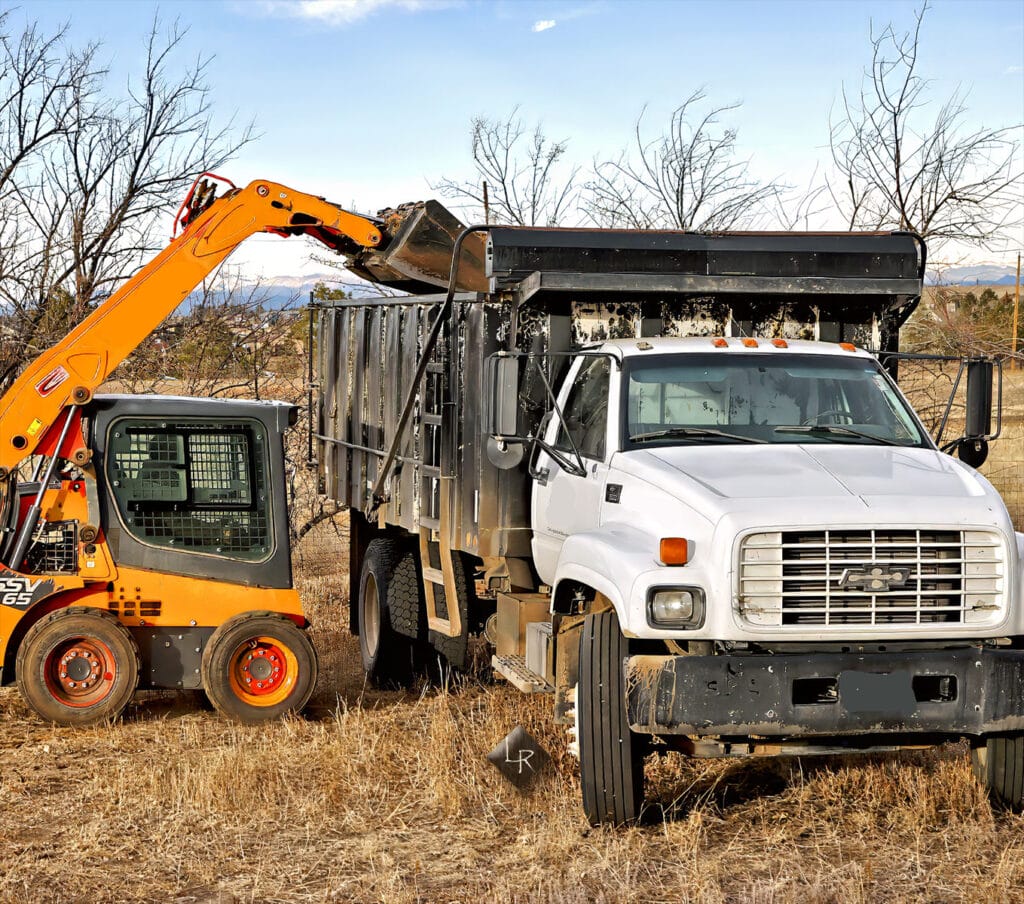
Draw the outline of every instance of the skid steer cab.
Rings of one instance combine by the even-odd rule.
[[[65,408],[21,468],[7,476],[3,502],[3,538],[0,573],[0,657],[5,685],[16,682],[27,704],[43,718],[64,725],[85,725],[118,717],[138,689],[202,689],[219,712],[245,722],[264,721],[305,706],[317,677],[317,661],[291,575],[283,438],[298,410],[287,403],[144,396],[98,396],[83,405]]]

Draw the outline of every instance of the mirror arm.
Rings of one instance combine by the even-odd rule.
[[[560,451],[551,446],[539,437],[535,437],[534,442],[535,446],[541,449],[561,468],[572,475],[581,477],[586,476],[586,470],[581,457],[578,452],[575,452],[576,462],[572,461]],[[537,476],[532,471],[531,476]]]
[[[535,441],[564,469],[577,476],[585,476],[586,470],[582,457],[570,430],[566,429],[566,435],[572,447],[572,451],[576,460],[574,464],[559,453],[553,454],[553,449],[538,436]],[[564,425],[565,421],[561,408],[558,403],[557,398],[543,369],[538,363],[538,369],[559,422]]]

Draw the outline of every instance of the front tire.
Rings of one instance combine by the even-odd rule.
[[[638,822],[644,805],[644,780],[643,767],[646,745],[643,738],[630,730],[627,717],[623,661],[628,654],[628,642],[621,632],[615,612],[607,611],[588,615],[583,624],[579,663],[579,682],[576,695],[583,808],[592,826],[606,823],[620,825]]]
[[[259,723],[278,718],[288,712],[298,712],[305,706],[314,689],[318,669],[316,653],[306,634],[285,616],[270,612],[254,612],[239,614],[225,622],[214,631],[203,653],[202,666],[203,687],[209,700],[220,713],[243,723]]]
[[[972,749],[972,762],[975,774],[997,804],[1015,811],[1024,810],[1024,734],[988,737],[983,746]]]
[[[416,672],[417,637],[425,632],[425,618],[416,550],[411,543],[382,538],[372,541],[367,547],[360,576],[357,612],[360,651],[364,670],[373,685],[380,688],[401,688],[411,684]]]
[[[138,685],[140,664],[138,647],[130,633],[114,616],[94,608],[73,607],[57,611],[43,618],[28,631],[18,650],[16,665],[17,682],[21,695],[29,706],[44,719],[65,726],[84,726],[118,718],[131,699]]]

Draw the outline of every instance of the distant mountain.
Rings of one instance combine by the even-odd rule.
[[[1016,268],[991,264],[977,264],[979,265],[949,268],[939,272],[929,271],[925,281],[931,285],[939,284],[948,285],[1001,285],[1014,286],[1016,281]]]
[[[349,291],[358,291],[359,285],[343,286],[340,281],[345,278],[345,274],[340,271],[297,276],[278,276],[261,278],[258,282],[243,282],[237,286],[233,286],[231,290],[239,293],[245,302],[259,305],[268,310],[280,310],[285,308],[300,307],[308,302],[310,294],[320,282],[331,288],[344,288]],[[188,310],[201,295],[197,292],[193,292],[179,310]],[[228,290],[217,293],[223,297]],[[356,283],[356,278],[352,275],[351,279]]]

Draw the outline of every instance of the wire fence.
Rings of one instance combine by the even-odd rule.
[[[1008,366],[1003,371],[1002,426],[1001,436],[991,443],[989,457],[979,470],[1001,494],[1016,528],[1024,530],[1024,370],[1010,370]],[[934,437],[947,407],[959,367],[955,362],[905,361],[900,364],[900,386]],[[955,392],[942,439],[943,444],[963,434],[965,415],[966,383],[965,379]]]

